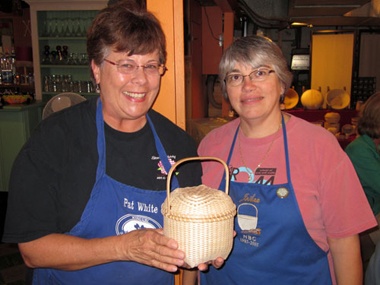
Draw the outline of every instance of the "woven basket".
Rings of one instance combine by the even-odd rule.
[[[174,239],[179,243],[179,249],[185,252],[186,256],[185,261],[189,266],[194,267],[201,263],[216,259],[218,257],[227,258],[232,248],[233,243],[234,217],[236,213],[236,207],[232,200],[228,195],[229,181],[229,175],[228,168],[224,161],[213,157],[193,157],[183,159],[174,164],[169,171],[167,179],[167,197],[162,205],[161,209],[164,219],[164,235]],[[226,172],[226,187],[225,192],[201,185],[195,187],[177,188],[170,194],[170,185],[172,173],[179,164],[190,160],[216,160],[222,163]]]

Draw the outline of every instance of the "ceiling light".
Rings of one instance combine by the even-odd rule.
[[[291,26],[306,26],[310,28],[314,26],[313,25],[306,23],[297,22],[293,22],[292,24],[291,22]]]

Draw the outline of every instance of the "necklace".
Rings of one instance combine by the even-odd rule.
[[[253,181],[253,176],[256,171],[266,159],[272,147],[277,134],[280,129],[282,125],[282,123],[280,123],[276,132],[270,144],[268,149],[259,163],[256,167],[253,172],[247,167],[243,157],[241,146],[241,131],[242,133],[241,125],[238,127],[240,128],[239,131],[238,142],[240,158],[249,175],[249,181]]]

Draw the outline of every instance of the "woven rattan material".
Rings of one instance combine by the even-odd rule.
[[[214,221],[200,223],[196,222],[175,220],[165,217],[164,218],[164,235],[174,239],[179,243],[179,249],[185,252],[186,256],[185,261],[190,267],[195,267],[201,263],[216,259],[218,257],[227,258],[232,248],[233,242],[233,227],[234,225],[233,218],[226,219],[222,221],[212,222]]]
[[[179,249],[184,251],[186,255],[185,261],[190,267],[195,267],[201,263],[205,263],[218,257],[227,258],[232,248],[233,242],[234,217],[236,213],[236,207],[232,200],[228,195],[228,188],[226,185],[226,193],[203,185],[194,187],[178,188],[170,194],[169,185],[167,190],[168,196],[162,205],[161,210],[164,217],[164,235],[174,239],[179,243]],[[176,166],[187,159],[185,159],[174,164],[168,175],[169,181],[173,171]],[[223,163],[227,172],[228,169],[224,162],[219,159],[214,159]],[[207,158],[188,158],[192,160],[197,159],[205,159]]]
[[[199,185],[201,186],[193,187],[179,188],[173,191],[170,196],[171,201],[170,204],[170,211],[168,211],[165,202],[162,206],[162,213],[169,218],[177,220],[185,220],[194,222],[215,221],[224,220],[235,216],[236,208],[230,197],[223,192],[203,185]]]

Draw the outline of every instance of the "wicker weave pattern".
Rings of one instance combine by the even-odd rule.
[[[178,188],[170,194],[168,181],[168,196],[162,205],[161,210],[164,217],[164,235],[174,239],[179,243],[179,248],[185,252],[186,256],[185,262],[192,267],[194,267],[201,263],[205,263],[218,257],[227,258],[232,248],[233,242],[234,217],[236,214],[236,207],[231,198],[227,195],[228,191],[226,185],[226,193],[203,185],[195,187]],[[171,174],[175,166],[186,160],[185,159],[174,164],[168,175],[170,181]],[[190,158],[191,160],[198,159],[206,159],[201,157],[199,158]],[[225,163],[221,161],[227,170]],[[209,160],[214,158],[207,157]]]
[[[224,220],[235,216],[236,208],[229,196],[224,193],[224,192],[213,189],[204,185],[195,187],[177,188],[170,196],[171,201],[169,213],[165,204],[165,202],[162,207],[162,213],[171,219],[196,222],[204,222]]]
[[[226,219],[222,221],[214,222],[213,221],[201,223],[197,222],[173,220],[164,216],[164,235],[174,239],[179,243],[179,249],[185,252],[186,256],[185,261],[189,266],[194,267],[201,263],[216,259],[218,257],[227,258],[232,248],[233,242],[233,229],[234,225],[233,218]]]

